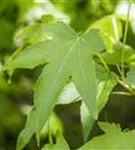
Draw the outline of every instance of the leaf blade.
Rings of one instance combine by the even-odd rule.
[[[106,133],[107,134],[105,134],[95,137],[91,140],[85,144],[80,148],[79,149],[79,150],[94,149],[124,149],[130,150],[131,149],[135,149],[135,145],[134,141],[135,135],[135,130],[130,131],[126,132],[121,132],[119,127],[114,124],[104,123],[100,123],[99,126],[104,129],[105,129]],[[107,126],[107,130],[106,128]]]
[[[117,81],[117,80],[115,75],[111,73],[105,74],[106,73],[102,70],[104,72],[99,72],[101,71],[97,69],[97,77],[98,81],[97,90],[98,91],[96,97],[97,101],[96,101],[97,103],[98,113],[102,110],[106,103],[107,103],[109,95],[113,87],[116,85]],[[90,132],[91,129],[95,120],[92,117],[89,111],[88,110],[88,109],[84,103],[82,103],[81,108],[81,119],[83,132],[84,140],[86,141]]]
[[[58,97],[62,89],[68,80],[70,76],[73,76],[73,80],[77,86],[77,90],[81,93],[81,95],[88,107],[93,117],[97,118],[96,103],[96,82],[95,67],[92,59],[94,54],[104,49],[104,45],[99,34],[97,30],[93,30],[86,33],[83,36],[79,37],[75,34],[74,30],[64,24],[58,24],[47,27],[49,28],[48,33],[52,38],[49,42],[49,47],[44,41],[44,51],[48,52],[50,47],[54,50],[48,57],[48,64],[44,68],[38,80],[36,85],[34,97],[35,113],[35,119],[32,123],[35,121],[36,127],[37,128],[30,132],[31,136],[36,132],[38,143],[40,137],[40,133],[49,116],[57,102]],[[23,146],[28,142],[28,138],[26,137],[27,141],[23,142],[21,147],[25,147]],[[26,130],[28,130],[30,125],[26,123]],[[23,134],[24,140],[27,134]],[[84,75],[82,83],[81,80],[82,76]],[[29,65],[33,66],[33,62]],[[25,128],[23,133],[26,133]],[[80,65],[77,64],[80,63]],[[84,88],[81,87],[84,86]],[[88,92],[91,91],[91,95],[90,92]]]

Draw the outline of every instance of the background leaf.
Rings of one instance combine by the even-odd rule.
[[[119,127],[113,124],[105,123],[99,123],[99,125],[106,133],[103,135],[98,136],[94,138],[88,142],[78,150],[95,149],[125,149],[129,150],[131,149],[135,149],[135,145],[134,140],[135,136],[135,132],[134,130],[125,132],[126,131],[121,132]]]
[[[122,25],[120,20],[114,15],[110,15],[106,16],[95,22],[91,25],[90,24],[90,28],[95,28],[100,29],[100,31],[106,34],[110,37],[111,37],[117,41],[119,41],[122,36],[123,32],[122,34]]]
[[[129,73],[128,71],[127,76],[125,80],[125,83],[129,85],[133,88],[135,88],[135,68],[133,66],[131,69],[130,67]]]
[[[122,43],[119,42],[113,45],[113,51],[111,52],[106,53],[106,52],[101,54],[101,55],[107,64],[112,65],[120,64],[121,62],[121,55],[123,50],[124,52],[124,60],[125,64],[127,64],[129,66],[135,66],[135,53],[133,48],[127,45],[122,44]]]
[[[62,135],[58,132],[56,139],[56,144],[47,144],[41,149],[44,150],[69,150],[70,149],[67,143]]]
[[[107,52],[111,52],[113,49],[113,45],[120,40],[123,34],[122,29],[122,24],[120,20],[114,15],[109,15],[107,16],[106,16],[95,22],[91,25],[90,25],[89,29],[96,28],[100,30],[100,33],[103,38],[104,42],[106,46],[106,50]]]

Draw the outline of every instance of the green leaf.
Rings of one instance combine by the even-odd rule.
[[[101,32],[105,33],[109,36],[115,39],[115,40],[119,41],[119,40],[122,36],[122,25],[119,19],[114,15],[110,15],[106,16],[95,22],[89,27],[91,28],[95,28],[100,29]]]
[[[98,122],[98,124],[101,130],[102,129],[105,133],[110,134],[112,134],[116,132],[120,133],[121,131],[121,130],[120,126],[113,123],[110,125],[109,123],[105,122]]]
[[[56,20],[52,14],[46,14],[41,17],[41,21],[44,23],[49,23],[56,22]]]
[[[109,95],[113,87],[116,85],[117,81],[116,76],[112,73],[105,73],[105,72],[101,67],[100,71],[98,68],[97,77],[98,81],[97,90],[97,104],[98,112],[100,112],[103,108],[107,102],[108,100]],[[86,141],[87,139],[94,122],[95,121],[91,115],[88,109],[84,103],[82,103],[81,108],[81,119],[83,131],[84,140]]]
[[[36,130],[33,130],[33,134],[31,133],[31,137],[36,131],[37,137],[39,137],[39,134],[47,120],[53,108],[57,102],[57,99],[61,91],[66,83],[71,76],[74,83],[77,89],[83,99],[84,102],[89,109],[90,113],[91,113],[92,117],[97,118],[98,115],[96,105],[96,81],[95,64],[93,60],[93,55],[99,52],[104,49],[104,45],[99,35],[98,30],[92,30],[86,33],[81,36],[78,36],[73,29],[66,25],[62,23],[58,23],[56,24],[48,25],[44,25],[44,28],[46,28],[47,35],[51,38],[45,41],[40,44],[33,45],[27,48],[19,53],[12,59],[7,63],[5,67],[6,69],[25,68],[32,68],[36,66],[45,62],[49,63],[44,67],[44,68],[38,80],[36,85],[34,97],[35,107],[35,117],[33,122],[32,120],[32,125],[35,121]],[[18,149],[22,149],[29,140],[24,133],[22,138],[25,139],[25,144],[22,144]],[[29,124],[28,126],[26,122],[26,128],[28,128]],[[32,130],[30,127],[29,130]]]
[[[122,43],[119,42],[113,45],[113,51],[111,52],[105,52],[101,53],[101,55],[106,62],[107,64],[112,65],[120,64],[121,62],[121,55],[123,50],[124,56],[124,61],[127,65],[131,66],[135,66],[135,53],[134,51],[130,46],[122,44]]]
[[[59,131],[56,138],[56,144],[50,144],[50,143],[45,145],[42,149],[43,150],[69,150],[70,149],[67,143],[62,135],[61,133],[60,135]]]
[[[130,68],[129,72],[127,73],[127,77],[125,79],[125,83],[127,84],[133,88],[135,88],[135,68]]]
[[[103,123],[99,123],[100,128],[104,130],[106,133],[103,135],[102,135],[95,137],[84,145],[85,146],[82,146],[79,150],[96,149],[124,149],[128,150],[135,149],[135,141],[134,143],[135,135],[135,130],[130,131],[126,132],[124,131],[122,132],[119,126],[114,124],[105,123],[101,122]]]
[[[30,139],[33,133],[34,130],[35,132],[37,124],[35,115],[35,111],[33,110],[32,110],[27,118],[27,123],[25,127],[21,132],[18,138],[17,143],[17,150],[19,150],[23,148],[27,143]]]
[[[103,38],[104,42],[106,46],[106,51],[111,52],[114,44],[120,40],[122,36],[123,31],[122,30],[122,24],[120,20],[114,15],[109,15],[107,16],[106,16],[102,18],[99,20],[98,20],[91,25],[89,29],[96,28],[100,30],[101,35]]]
[[[14,42],[15,42],[17,46],[28,44],[35,44],[43,41],[47,38],[45,32],[43,25],[40,23],[35,23],[35,24],[25,27],[18,29],[15,34],[14,38]]]
[[[62,25],[62,23],[57,23],[59,24],[52,24],[54,25],[48,24],[50,25],[42,24],[38,24],[32,27],[36,28],[40,28],[37,30],[40,30],[45,33],[44,34],[45,40],[40,42],[41,43],[34,44],[27,47],[22,51],[17,52],[7,61],[5,65],[5,69],[14,70],[12,69],[19,68],[29,68],[31,69],[41,64],[43,64],[49,61],[46,59],[50,59],[48,57],[56,52],[57,52],[58,49],[61,49],[65,47],[65,42],[66,42],[76,36],[75,32],[71,28],[67,28],[67,26],[66,25]],[[27,33],[28,39],[34,38],[32,37],[37,36],[37,34],[32,32],[34,28],[30,28],[30,31],[28,28],[28,34]],[[24,38],[25,36],[25,31],[24,33]],[[73,32],[72,33],[72,34],[69,33]],[[27,40],[27,37],[26,38]]]
[[[48,134],[52,136],[56,136],[57,134],[57,132],[62,133],[63,133],[63,126],[61,121],[54,112],[52,112],[46,123],[41,132],[41,135],[39,135],[43,138],[47,136]]]
[[[47,32],[46,29],[45,24],[48,23],[52,22],[56,22],[56,19],[52,17],[54,17],[54,16],[50,14],[46,14],[42,16],[41,19],[41,21],[44,23],[35,23],[31,25],[24,27],[22,27],[17,30],[16,30],[14,38],[14,43],[18,46],[22,46],[22,45],[24,46],[30,44],[34,44],[39,43],[48,39],[49,38],[51,37],[47,37],[48,30]]]
[[[96,97],[98,112],[100,112],[107,102],[108,100],[109,95],[112,89],[116,84],[117,83],[117,79],[115,75],[112,73],[106,73],[104,69],[101,67],[97,65],[96,70],[97,84],[97,95]],[[77,90],[73,82],[71,82],[66,85],[58,98],[58,104],[69,104],[69,103],[77,101],[82,100],[82,99]],[[84,103],[82,103],[81,108],[81,119],[83,131],[84,140],[87,140],[89,133],[92,127],[95,120],[94,120],[89,111],[89,110]]]

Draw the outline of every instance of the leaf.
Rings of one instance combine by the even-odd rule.
[[[39,135],[43,138],[47,136],[49,134],[51,134],[51,136],[56,136],[57,134],[57,132],[62,133],[63,133],[63,126],[61,121],[58,117],[54,112],[52,112],[46,123],[43,128],[41,132],[41,135]]]
[[[103,135],[102,135],[95,137],[91,140],[85,144],[80,148],[79,149],[79,150],[96,149],[124,149],[128,150],[135,149],[135,141],[134,143],[135,135],[135,130],[130,131],[126,132],[124,131],[122,132],[119,126],[114,125],[116,124],[112,124],[101,122],[103,123],[99,123],[100,128],[104,130],[106,133]]]
[[[45,14],[47,15],[43,15],[41,18],[42,21],[43,23],[34,23],[34,24],[24,27],[20,28],[15,32],[14,41],[18,47],[19,46],[20,46],[28,44],[36,44],[44,41],[48,38],[46,34],[46,28],[44,28],[45,24],[42,24],[46,22],[49,21],[47,22],[51,21],[52,18],[53,20],[53,16],[50,14]],[[55,21],[56,23],[56,20]]]
[[[89,27],[92,28],[96,28],[100,29],[101,32],[108,34],[108,36],[112,37],[113,38],[118,41],[119,41],[119,40],[122,36],[122,25],[119,19],[114,15],[109,15],[107,16],[106,16],[95,22]]]
[[[103,108],[107,102],[108,100],[109,95],[112,89],[116,84],[117,83],[117,79],[115,75],[112,73],[108,73],[108,74],[104,72],[102,68],[99,70],[98,68],[97,77],[98,81],[97,90],[97,104],[98,112],[100,112]],[[81,119],[83,131],[84,140],[86,141],[90,132],[90,131],[92,128],[94,121],[95,121],[91,115],[88,109],[84,103],[82,103],[81,108]]]
[[[74,83],[70,81],[71,82],[67,83],[61,92],[58,98],[58,99],[57,103],[60,104],[67,104],[81,100],[82,100],[82,98],[78,92],[76,88]],[[111,81],[113,86],[113,83],[115,87],[115,85],[117,81],[117,80],[114,74],[110,73],[111,72],[106,73],[104,69],[101,66],[97,65],[96,70],[97,84],[97,96],[98,98],[101,93],[102,95],[102,86],[104,86],[105,81],[107,82]]]
[[[101,130],[102,129],[105,133],[110,134],[112,134],[116,132],[120,133],[121,131],[121,130],[120,126],[115,124],[116,123],[112,123],[111,126],[109,123],[105,122],[98,122],[98,124]]]
[[[129,73],[128,71],[127,76],[125,80],[125,83],[129,85],[133,88],[135,88],[135,68],[131,67],[133,68],[130,68]]]
[[[121,62],[121,55],[123,50],[124,54],[124,61],[127,65],[132,66],[134,66],[135,64],[135,53],[134,51],[130,46],[122,44],[122,43],[119,42],[113,45],[113,51],[111,52],[105,52],[101,53],[101,55],[106,62],[107,64],[112,65],[120,64]]]
[[[108,100],[109,95],[112,89],[116,84],[117,83],[117,79],[115,75],[112,73],[106,73],[104,69],[101,67],[97,65],[96,70],[97,84],[97,95],[96,97],[98,112],[100,112],[107,102]],[[69,104],[69,103],[77,101],[82,100],[82,99],[77,90],[73,82],[69,82],[64,88],[59,97],[58,98],[58,104]],[[88,109],[84,103],[82,103],[81,108],[81,119],[83,132],[84,140],[87,140],[89,133],[92,127],[95,120],[92,117]]]
[[[56,144],[50,144],[50,143],[45,145],[42,149],[43,150],[69,150],[70,149],[67,143],[62,135],[61,133],[60,135],[59,131],[56,138]]]
[[[95,22],[89,27],[89,29],[96,28],[100,30],[100,33],[103,38],[104,42],[106,46],[106,50],[107,52],[111,52],[114,44],[120,40],[122,36],[123,31],[122,30],[122,24],[120,20],[114,15],[110,15],[106,16]]]
[[[74,31],[70,28],[66,28],[68,27],[66,25],[62,25],[62,23],[57,23],[59,24],[52,24],[54,25],[48,24],[50,25],[42,24],[41,23],[39,31],[40,30],[45,33],[44,37],[46,37],[45,40],[39,43],[31,45],[27,47],[22,51],[20,51],[16,53],[7,61],[5,65],[5,69],[13,70],[16,68],[29,68],[31,69],[41,64],[43,64],[46,62],[48,62],[48,60],[47,60],[50,54],[51,55],[56,51],[57,53],[57,49],[61,49],[65,46],[65,42],[71,39],[76,35]],[[32,30],[33,32],[33,28],[28,32],[33,38],[34,35],[30,31]],[[39,25],[35,25],[34,27],[39,27]],[[72,34],[69,33],[73,32],[72,33]],[[29,37],[28,34],[27,36]]]
[[[42,15],[41,20],[43,23],[49,23],[56,22],[56,21],[55,17],[51,14],[44,14],[46,15]]]
[[[27,143],[31,137],[33,133],[33,131],[37,130],[36,129],[36,125],[37,121],[36,123],[35,111],[33,110],[32,110],[27,118],[27,123],[25,127],[21,132],[18,138],[17,143],[17,150],[22,149],[24,145],[28,144]]]
[[[21,28],[17,30],[14,37],[14,41],[17,46],[19,45],[19,46],[27,44],[35,44],[40,42],[45,41],[46,37],[47,38],[45,33],[43,25],[40,23],[35,23],[35,24],[25,27]]]
[[[33,122],[32,120],[32,125],[35,121],[36,131],[34,127],[33,134],[31,131],[31,136],[36,132],[38,138],[39,134],[47,120],[53,108],[57,102],[57,99],[61,91],[68,80],[70,76],[71,77],[84,102],[89,109],[90,113],[91,113],[92,117],[97,118],[98,115],[96,105],[96,82],[95,65],[93,59],[93,55],[99,52],[104,49],[104,45],[98,33],[98,30],[92,30],[86,33],[79,37],[72,28],[62,23],[56,23],[58,24],[45,25],[47,35],[51,38],[50,39],[40,44],[33,45],[27,48],[19,53],[12,59],[6,64],[5,68],[10,70],[17,68],[33,68],[38,65],[46,62],[48,63],[44,68],[38,80],[36,85],[34,97],[35,107],[35,117]],[[25,139],[25,144],[22,144],[18,149],[22,149],[29,140],[24,133],[22,138]],[[28,126],[26,122],[26,128],[28,128],[29,124]],[[30,127],[29,130],[33,130]]]

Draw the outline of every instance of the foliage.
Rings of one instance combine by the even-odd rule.
[[[77,149],[81,150],[86,149],[135,149],[134,140],[135,132],[129,130],[135,128],[134,121],[134,111],[134,105],[130,106],[130,98],[132,98],[132,104],[135,94],[135,83],[134,78],[135,70],[134,29],[132,16],[130,16],[130,11],[134,5],[133,1],[128,1],[124,3],[119,0],[115,1],[108,0],[104,1],[86,0],[87,1],[75,0],[71,2],[64,0],[50,0],[40,3],[33,0],[26,2],[15,0],[9,2],[2,0],[0,3],[0,14],[1,18],[0,25],[2,29],[0,32],[0,97],[1,105],[0,114],[1,118],[0,129],[0,149],[15,149],[15,142],[17,141],[16,149],[20,150],[25,147],[30,150],[39,149]],[[128,118],[116,115],[118,104],[119,106],[119,111],[129,112]],[[8,139],[6,134],[14,136],[19,138],[11,144],[7,145]],[[124,5],[128,9],[125,15],[119,13],[117,9]],[[24,115],[28,115],[25,126],[23,129],[24,119]],[[132,128],[128,123],[131,117]],[[125,119],[124,124],[121,120],[121,117]],[[101,135],[101,129],[106,133]],[[126,106],[123,101],[126,97]],[[121,129],[117,122],[123,127]],[[34,99],[34,103],[32,105],[32,99]],[[73,138],[72,131],[76,139]],[[123,130],[127,127],[128,131]],[[97,121],[100,129],[97,127]],[[76,144],[75,140],[80,142]],[[115,123],[109,124],[110,121]]]
[[[58,133],[57,138],[56,144],[47,144],[41,149],[44,150],[52,150],[55,149],[53,150],[61,149],[65,150],[69,149],[69,147],[65,140],[63,136]]]
[[[86,105],[90,110],[90,112],[94,118],[97,118],[96,101],[95,102],[96,96],[96,80],[95,69],[92,58],[93,54],[98,52],[102,50],[104,46],[96,30],[93,30],[79,37],[76,34],[72,29],[62,23],[58,23],[53,25],[44,25],[44,29],[49,39],[44,42],[40,44],[40,43],[36,45],[32,45],[32,47],[29,47],[20,53],[16,54],[15,58],[14,58],[7,63],[5,67],[6,69],[23,68],[32,68],[40,64],[46,60],[47,64],[43,70],[40,76],[37,84],[35,90],[35,111],[32,115],[35,113],[34,120],[30,118],[30,124],[36,124],[38,121],[38,125],[26,130],[32,130],[31,134],[25,136],[25,129],[22,133],[19,141],[25,141],[27,142],[32,135],[32,133],[36,133],[38,137],[38,135],[46,121],[56,102],[58,96],[65,83],[67,82],[69,77],[72,76],[72,81],[74,82]],[[26,126],[26,128],[29,128],[29,122]],[[33,46],[35,50],[35,53],[33,53]],[[54,75],[57,71],[57,74],[54,78]],[[29,57],[34,58],[30,60]],[[93,78],[93,80],[90,79]],[[88,89],[88,91],[85,90]],[[24,61],[25,58],[25,63]]]
[[[135,135],[135,131],[130,131],[126,132],[126,131],[121,132],[121,131],[120,127],[114,124],[111,124],[99,122],[99,124],[100,128],[107,134],[101,135],[99,136],[94,138],[79,149],[79,150],[94,149],[128,149],[126,150],[134,149],[135,147],[134,139]],[[113,141],[113,145],[112,143]]]

